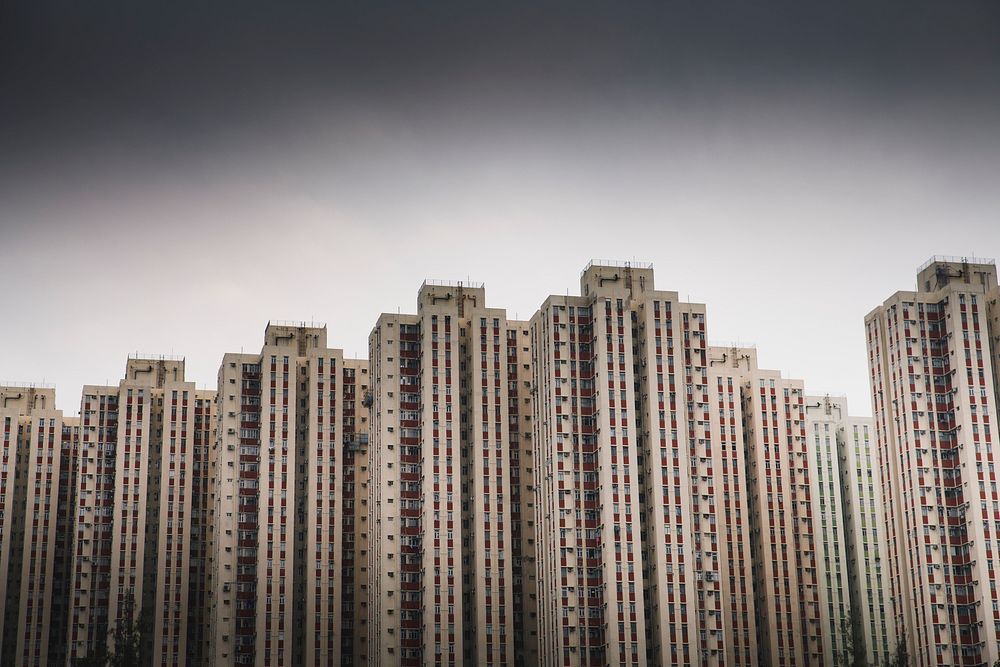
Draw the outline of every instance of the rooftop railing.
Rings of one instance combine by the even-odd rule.
[[[483,282],[464,281],[440,280],[436,279],[425,279],[421,287],[430,286],[457,287],[464,287],[480,289],[485,287]]]
[[[281,320],[268,320],[268,326],[275,326],[297,328],[320,328],[325,329],[327,326],[325,322],[311,321]]]
[[[989,258],[983,258],[971,256],[956,256],[934,255],[917,269],[918,274],[933,264],[938,262],[978,264],[987,265],[995,265],[995,259]]]
[[[185,357],[181,355],[165,354],[154,354],[135,351],[128,354],[128,359],[133,360],[151,360],[174,361],[184,361]]]
[[[653,263],[649,262],[628,261],[620,260],[592,259],[586,266],[581,273],[581,275],[593,267],[598,266],[612,268],[624,268],[647,269],[653,269]]]
[[[723,342],[717,341],[708,341],[708,347],[747,349],[752,349],[756,350],[758,346],[757,346],[756,342],[739,342],[727,341]]]

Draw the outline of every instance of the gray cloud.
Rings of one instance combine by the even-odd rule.
[[[654,261],[659,286],[708,303],[710,338],[758,343],[762,362],[805,378],[812,390],[846,392],[861,413],[869,403],[861,318],[891,292],[912,286],[915,266],[932,253],[994,255],[1000,247],[995,215],[1000,205],[1000,54],[996,9],[987,3],[822,5],[720,3],[481,5],[222,4],[150,7],[97,2],[7,7],[0,49],[4,102],[0,109],[0,264],[9,278],[0,343],[0,376],[58,382],[61,406],[75,411],[80,384],[118,378],[129,350],[186,354],[191,377],[211,386],[223,351],[257,348],[267,318],[327,320],[332,344],[363,355],[369,328],[381,310],[410,309],[423,277],[484,279],[490,301],[527,318],[548,293],[575,290],[578,271],[593,255]]]

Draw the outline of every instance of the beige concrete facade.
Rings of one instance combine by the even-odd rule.
[[[757,366],[755,349],[731,347],[709,347],[708,352],[709,380],[709,418],[712,459],[711,477],[715,493],[714,516],[720,527],[718,531],[722,610],[724,621],[724,663],[734,665],[758,665],[757,620],[755,613],[751,551],[750,494],[742,412],[742,379]]]
[[[73,535],[72,591],[73,597],[70,621],[69,654],[71,659],[82,659],[100,650],[108,636],[108,612],[111,574],[112,526],[115,502],[116,454],[118,439],[118,421],[119,393],[117,387],[84,385],[81,400],[79,466],[77,477],[76,507],[74,511],[76,528]]]
[[[709,348],[712,384],[712,444],[723,455],[713,463],[715,486],[724,514],[719,520],[725,531],[726,557],[722,571],[728,625],[725,655],[733,664],[788,665],[836,664],[823,654],[818,587],[817,562],[814,544],[814,513],[809,502],[816,497],[809,482],[813,477],[804,430],[803,382],[782,378],[779,372],[759,369],[755,349],[735,346]]]
[[[865,317],[870,374],[880,465],[879,478],[884,506],[893,623],[899,636],[905,632],[911,661],[919,665],[989,665],[1000,657],[1000,605],[995,564],[1000,546],[1000,502],[997,493],[995,437],[997,412],[996,355],[995,303],[998,297],[996,266],[992,260],[935,257],[918,270],[916,291],[899,291]]]
[[[549,296],[531,322],[535,369],[534,436],[538,469],[537,534],[540,623],[540,665],[758,664],[750,558],[748,495],[743,446],[739,375],[724,367],[728,352],[714,350],[709,361],[704,305],[681,301],[676,292],[655,291],[651,266],[622,263],[591,263],[581,275],[581,296]]]
[[[622,279],[610,290],[604,290],[599,277],[586,275],[585,296],[549,296],[531,321],[535,398],[534,440],[538,470],[537,532],[540,627],[539,665],[646,664],[642,545],[640,541],[638,435],[633,422],[629,435],[629,406],[635,411],[633,365],[621,355],[632,348],[631,316],[625,305],[629,292]],[[593,297],[588,293],[591,281],[599,284]]]
[[[129,361],[126,378],[119,390],[119,441],[116,483],[117,513],[112,540],[110,619],[122,619],[120,608],[130,590],[152,622],[150,654],[153,664],[184,665],[186,660],[193,621],[204,621],[200,610],[187,599],[191,585],[190,549],[194,463],[196,402],[211,397],[197,391],[194,383],[185,381],[183,361],[134,359]]]
[[[753,348],[705,346],[705,308],[697,304],[677,303],[675,293],[660,293],[666,297],[657,308],[675,315],[652,325],[661,341],[657,356],[639,364],[644,368],[656,367],[657,376],[665,375],[669,409],[645,422],[670,433],[670,439],[688,445],[646,454],[651,468],[660,459],[661,470],[646,487],[656,487],[655,478],[673,481],[676,490],[668,489],[665,498],[675,501],[649,523],[649,533],[662,521],[669,527],[671,515],[677,534],[689,533],[695,549],[694,579],[709,590],[698,590],[696,648],[687,659],[695,663],[770,665],[823,664],[816,565],[813,537],[809,466],[804,432],[803,383],[781,378],[780,373],[758,369],[756,352]],[[680,642],[671,638],[661,641],[672,653],[661,658],[664,664],[679,664],[673,654]],[[675,400],[683,387],[683,402]],[[650,582],[657,580],[650,565]],[[653,601],[651,618],[657,618]]]
[[[368,523],[369,465],[369,414],[366,398],[370,392],[368,360],[344,359],[341,373],[343,468],[341,482],[343,486],[342,523],[344,535],[341,552],[340,571],[342,579],[340,592],[342,664],[367,665],[368,637],[368,559],[369,540]]]
[[[419,580],[421,546],[419,536],[420,506],[419,467],[420,455],[418,438],[414,434],[418,421],[412,413],[419,409],[419,370],[420,337],[418,321],[415,316],[382,314],[369,337],[369,358],[371,378],[370,477],[369,497],[371,546],[369,553],[369,612],[368,657],[371,665],[419,664],[419,638],[404,637],[403,632],[419,631]],[[403,405],[407,408],[407,415],[400,413]]]
[[[817,559],[819,566],[820,620],[823,643],[824,664],[832,665],[849,659],[849,625],[852,621],[848,553],[847,517],[844,502],[842,481],[843,477],[838,442],[848,418],[846,397],[807,396],[805,400],[806,430],[809,448],[812,510]]]
[[[504,311],[487,307],[482,286],[428,281],[419,289],[417,315],[381,315],[368,341],[372,370],[371,519],[369,660],[374,664],[523,664],[534,655],[534,579],[524,571],[532,556],[532,544],[524,529],[532,519],[524,510],[528,501],[520,495],[532,479],[530,439],[521,437],[531,420],[521,412],[531,371],[523,348],[528,347],[526,323],[508,320]],[[514,629],[522,633],[517,649]],[[511,526],[516,516],[522,525]]]
[[[367,363],[344,358],[341,350],[328,348],[326,327],[274,321],[268,325],[260,354],[226,354],[220,367],[216,408],[217,434],[212,453],[215,535],[212,545],[211,640],[210,654],[215,664],[294,665],[339,665],[354,658],[356,627],[362,626],[354,600],[356,549],[355,501],[357,485],[355,456],[367,446],[360,432],[367,426],[367,414],[357,395],[367,389]]]
[[[0,663],[20,666],[54,663],[64,656],[65,642],[54,642],[65,629],[65,618],[58,615],[67,610],[56,594],[65,592],[59,587],[67,555],[65,543],[58,531],[63,520],[70,479],[63,468],[73,462],[65,453],[72,451],[75,419],[64,419],[61,411],[55,409],[55,390],[50,388],[0,385],[0,603],[3,612],[0,618]]]
[[[210,454],[216,439],[216,420],[215,415],[216,391],[195,390],[194,397],[193,436],[187,441],[193,446],[190,491],[191,517],[188,565],[189,569],[187,611],[189,615],[186,665],[196,665],[207,664],[210,656],[210,593],[213,589],[211,565],[213,555],[211,547],[214,528],[214,519],[211,499]]]
[[[184,665],[203,649],[204,606],[189,600],[190,591],[204,589],[204,561],[191,562],[192,542],[199,539],[191,524],[201,499],[201,485],[194,479],[204,471],[195,465],[197,448],[199,460],[207,446],[213,392],[197,390],[193,382],[185,381],[183,359],[162,357],[128,359],[124,378],[117,387],[85,386],[81,406],[80,468],[77,477],[77,525],[73,574],[74,605],[71,614],[71,657],[82,658],[95,653],[120,623],[144,623],[142,650],[151,664]]]
[[[889,596],[888,559],[881,489],[879,481],[878,453],[873,418],[849,417],[838,431],[838,447],[840,454],[842,496],[848,554],[847,562],[855,642],[863,641],[865,658],[870,664],[881,665],[890,657],[896,638]]]
[[[755,369],[744,378],[742,393],[745,441],[747,449],[751,506],[752,550],[760,664],[774,666],[824,665],[818,569],[822,563],[817,559],[815,528],[812,518],[810,459],[805,427],[804,390],[802,381],[782,378],[779,372]]]
[[[508,321],[506,347],[510,474],[510,508],[512,545],[514,665],[538,665],[538,585],[536,567],[536,494],[537,472],[532,438],[533,426],[532,403],[532,357],[529,322]]]
[[[68,640],[73,597],[72,584],[75,559],[73,550],[77,510],[76,498],[78,479],[81,426],[79,418],[63,417],[62,449],[60,465],[59,499],[55,545],[55,566],[50,624],[49,664],[63,665],[67,662],[70,648]]]

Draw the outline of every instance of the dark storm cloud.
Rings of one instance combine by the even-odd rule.
[[[686,112],[732,100],[731,94],[780,93],[785,87],[807,85],[817,90],[875,96],[890,114],[930,98],[945,98],[972,108],[997,101],[1000,66],[1000,24],[995,3],[541,3],[165,3],[97,1],[6,5],[1,48],[3,81],[2,130],[4,173],[72,155],[82,147],[98,145],[129,151],[151,146],[162,160],[200,148],[267,140],[254,133],[320,104],[330,113],[374,107],[384,112],[431,123],[441,113],[481,112],[491,108],[517,115],[578,110],[614,104],[621,97],[671,100]]]

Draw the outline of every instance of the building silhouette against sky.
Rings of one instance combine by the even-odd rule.
[[[1000,507],[996,468],[1000,455],[996,448],[998,334],[1000,330],[996,266],[992,260],[934,257],[918,270],[916,291],[898,291],[865,317],[876,433],[879,447],[879,478],[885,515],[892,617],[898,634],[905,632],[909,653],[918,664],[959,665],[993,664],[1000,656],[1000,596],[997,592],[997,562],[1000,555]]]
[[[371,480],[372,527],[370,660],[375,664],[535,664],[537,638],[532,530],[534,525],[531,469],[528,340],[527,323],[509,319],[503,309],[487,307],[483,286],[427,280],[419,290],[417,314],[381,314],[370,336],[369,347],[372,379]]]
[[[866,318],[875,419],[850,416],[845,397],[811,393],[807,383],[758,366],[756,348],[710,343],[706,306],[656,288],[651,264],[594,261],[580,275],[580,295],[549,295],[527,322],[487,304],[483,285],[428,280],[418,289],[416,313],[383,313],[370,331],[368,360],[351,359],[328,345],[325,325],[270,321],[260,352],[224,354],[214,390],[196,389],[181,358],[136,354],[118,384],[84,386],[78,419],[54,410],[55,389],[11,382],[0,387],[0,579],[3,665],[64,664],[101,653],[135,601],[145,664],[360,665],[835,665],[853,644],[873,664],[888,658],[903,635],[917,664],[974,665],[995,661],[1000,625],[994,566],[1000,523],[994,449],[1000,290],[992,261],[934,259],[919,271],[917,292],[898,292]]]

